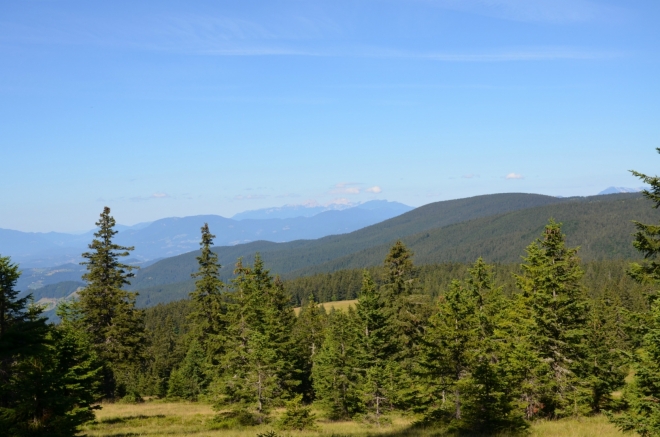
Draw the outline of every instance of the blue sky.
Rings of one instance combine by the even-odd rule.
[[[529,192],[563,196],[594,194],[609,186],[640,186],[628,172],[629,168],[655,174],[660,163],[654,147],[660,147],[660,5],[659,1],[539,0],[292,0],[200,2],[147,1],[51,1],[0,2],[0,158],[3,182],[0,186],[0,227],[28,231],[79,231],[91,228],[105,204],[120,223],[129,224],[170,216],[217,214],[228,216],[243,210],[288,204],[395,200],[416,206],[436,201],[497,192]]]

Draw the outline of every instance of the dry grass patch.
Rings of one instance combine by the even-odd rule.
[[[260,433],[264,433],[273,429],[272,424],[238,429],[214,429],[213,420],[215,413],[208,404],[182,402],[178,403],[154,401],[136,405],[124,404],[104,404],[103,409],[97,412],[97,420],[83,427],[82,432],[92,437],[182,437],[186,436],[209,437],[255,437]],[[444,434],[438,430],[426,429],[409,429],[410,419],[394,415],[391,425],[380,427],[370,426],[355,422],[334,422],[318,420],[319,431],[297,431],[277,432],[282,437],[363,437],[377,436],[400,437],[439,437]],[[534,423],[529,432],[528,437],[621,437],[625,435],[608,422],[605,417],[600,416],[576,420],[544,421]],[[282,412],[276,411],[274,417]]]

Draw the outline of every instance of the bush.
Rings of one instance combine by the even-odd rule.
[[[118,403],[125,404],[133,404],[142,403],[145,401],[144,400],[138,392],[133,390],[128,393],[121,398],[118,402]]]
[[[263,423],[263,419],[250,412],[246,410],[241,410],[237,409],[232,411],[219,413],[215,418],[211,426],[212,429],[229,429],[243,427],[255,426]]]
[[[293,399],[286,403],[286,410],[277,423],[278,428],[285,430],[302,430],[307,429],[309,430],[316,429],[315,416],[311,411],[311,407],[302,405],[302,395],[298,395]]]

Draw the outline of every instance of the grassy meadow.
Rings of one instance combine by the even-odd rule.
[[[345,300],[341,301],[326,302],[318,305],[324,307],[327,312],[329,312],[333,309],[339,311],[348,311],[348,308],[352,306],[355,307],[357,300]],[[297,306],[294,310],[297,316],[300,312],[301,308]]]
[[[273,426],[267,425],[237,429],[214,429],[214,413],[210,406],[202,403],[149,401],[141,404],[104,404],[102,409],[96,412],[97,420],[83,427],[83,433],[91,437],[156,437],[160,436],[177,437],[190,436],[207,437],[255,437],[259,434],[273,430]],[[277,431],[278,435],[290,437],[321,437],[325,436],[346,437],[388,436],[393,437],[407,436],[418,437],[439,437],[447,434],[434,430],[409,429],[410,419],[398,416],[394,417],[390,425],[378,427],[355,422],[331,422],[321,418],[321,414],[317,411],[319,429],[315,431]],[[625,435],[609,423],[605,417],[599,416],[572,420],[552,421],[542,421],[534,423],[526,436],[569,437],[621,437]]]

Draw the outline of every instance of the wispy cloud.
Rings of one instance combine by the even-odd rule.
[[[590,0],[426,0],[425,2],[442,8],[503,19],[527,22],[542,22],[559,24],[568,23],[598,21],[608,21],[617,19],[625,12],[624,8],[607,5]]]
[[[372,186],[374,187],[367,188],[365,191],[369,193],[378,194],[382,192],[382,191],[381,187],[377,186]]]
[[[481,175],[470,173],[462,176],[462,178],[468,179],[479,178],[480,176]]]
[[[172,196],[164,192],[157,192],[147,196],[139,196],[131,197],[130,200],[136,202],[140,202],[144,201],[155,200],[171,198]]]
[[[361,190],[359,186],[361,183],[350,182],[342,182],[336,184],[330,191],[331,194],[348,194],[353,195],[360,194]]]
[[[523,175],[516,173],[512,173],[514,172],[507,174],[504,178],[508,180],[523,179]]]

